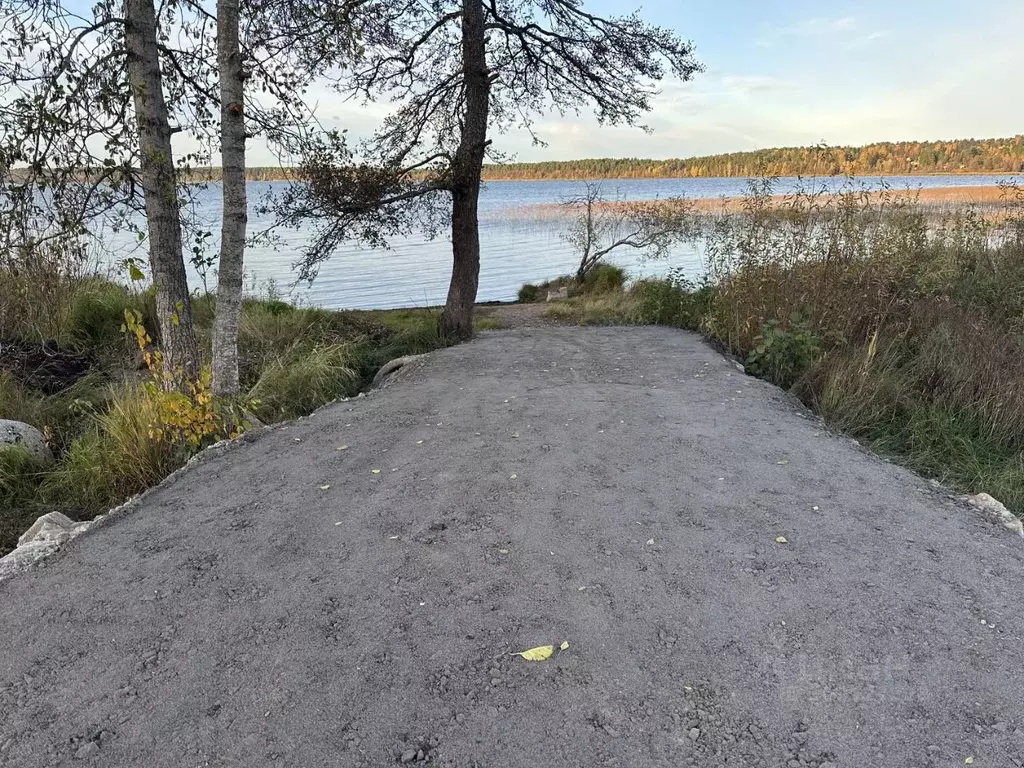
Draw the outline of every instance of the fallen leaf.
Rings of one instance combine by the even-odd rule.
[[[499,549],[498,552],[503,555],[505,555],[509,554],[509,550],[505,549]]]
[[[296,437],[294,440],[296,442],[301,442],[301,438]]]
[[[778,536],[775,541],[780,544],[784,544],[788,543],[788,540],[783,536]]]
[[[521,652],[515,653],[511,655],[519,655],[528,661],[542,661],[548,659],[554,652],[554,645],[546,645],[537,647]]]
[[[322,490],[327,490],[331,487],[330,486],[329,484],[323,484],[325,485],[321,485],[320,488]]]
[[[420,445],[424,443],[424,440],[419,440],[415,442],[417,443],[415,444]]]
[[[781,459],[776,462],[779,465],[786,465],[789,463],[788,459]]]
[[[559,645],[560,650],[565,650],[569,648],[569,644],[568,641],[564,641]]]
[[[964,763],[967,765],[972,765],[974,762],[974,756],[970,756],[965,759]]]
[[[342,445],[338,447],[337,446],[336,450],[341,451],[347,450],[349,446],[347,445]]]
[[[399,537],[396,535],[389,537],[389,540],[397,540]]]
[[[653,546],[655,542],[653,538],[652,538],[648,540],[647,539],[646,545],[649,546]]]
[[[380,474],[381,470],[379,469],[373,469],[371,470],[372,474]]]
[[[510,479],[517,479],[517,474],[514,473],[510,475]]]

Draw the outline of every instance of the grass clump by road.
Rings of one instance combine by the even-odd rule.
[[[23,421],[43,431],[57,461],[47,467],[16,450],[0,450],[0,555],[14,547],[20,534],[41,514],[58,509],[74,519],[88,519],[159,482],[204,447],[241,432],[259,421],[270,423],[305,415],[333,400],[354,395],[366,387],[379,367],[393,358],[443,347],[436,309],[355,312],[293,306],[271,289],[244,302],[239,334],[241,398],[228,404],[212,399],[207,369],[191,398],[160,388],[144,352],[152,350],[155,327],[152,296],[148,291],[132,289],[100,277],[75,255],[45,251],[0,264],[0,418]],[[215,299],[200,295],[193,300],[193,315],[201,343],[209,355]]]
[[[1008,186],[997,210],[957,207],[939,211],[919,204],[914,194],[886,191],[867,194],[851,186],[838,195],[805,190],[776,199],[770,180],[754,183],[741,208],[707,219],[702,240],[707,263],[706,284],[698,288],[675,275],[596,295],[583,292],[547,308],[549,317],[584,324],[660,324],[702,331],[743,360],[749,372],[791,390],[832,424],[872,446],[877,451],[964,492],[989,492],[1019,515],[1024,514],[1024,279],[1024,193]]]

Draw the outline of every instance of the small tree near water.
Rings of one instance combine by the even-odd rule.
[[[693,228],[692,204],[688,201],[679,197],[644,201],[609,200],[605,198],[600,184],[587,182],[581,194],[564,200],[562,205],[574,219],[563,236],[581,255],[576,277],[580,282],[610,254],[616,250],[633,249],[648,258],[662,258],[668,255],[672,247],[691,236]]]

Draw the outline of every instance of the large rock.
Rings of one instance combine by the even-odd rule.
[[[560,300],[568,300],[568,287],[563,286],[555,291],[548,290],[546,302],[550,302]]]
[[[52,453],[47,445],[43,433],[30,425],[15,420],[0,419],[0,451],[13,446],[20,446],[29,452],[35,458],[47,464],[52,463],[54,459]]]
[[[372,381],[372,386],[378,386],[389,376],[408,364],[425,357],[423,354],[405,356],[391,360],[382,366],[375,375]]]

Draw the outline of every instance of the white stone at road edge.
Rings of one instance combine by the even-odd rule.
[[[987,493],[979,493],[979,494],[965,498],[971,506],[984,512],[998,519],[1003,526],[1024,538],[1024,522],[1011,513],[1003,504]]]
[[[55,552],[68,541],[88,529],[94,521],[76,523],[59,512],[51,512],[39,517],[31,527],[19,538],[18,547],[0,559],[0,580],[16,574]]]

